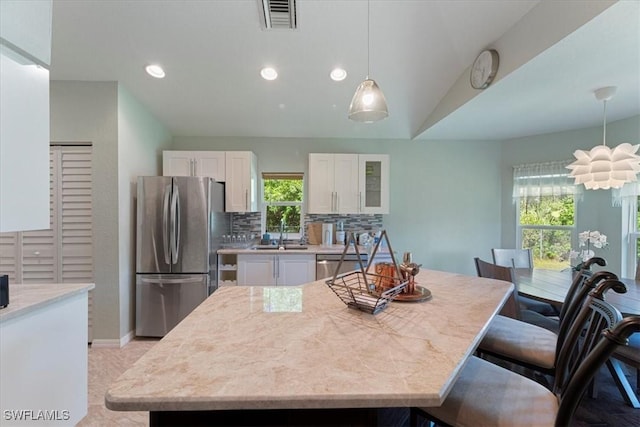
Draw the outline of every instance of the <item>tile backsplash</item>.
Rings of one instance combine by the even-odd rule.
[[[348,215],[326,214],[305,214],[304,223],[305,221],[305,236],[306,234],[307,224],[311,222],[325,222],[336,223],[339,221],[343,221],[345,231],[349,232],[376,231],[383,228],[383,214],[365,215]],[[236,234],[249,234],[254,233],[260,236],[261,232],[261,212],[255,212],[253,213],[231,213],[231,233]]]

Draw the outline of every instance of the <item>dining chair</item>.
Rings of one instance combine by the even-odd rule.
[[[490,323],[486,333],[478,348],[478,355],[489,356],[548,375],[555,375],[555,360],[570,326],[575,318],[583,302],[588,296],[588,292],[596,287],[600,282],[613,280],[618,283],[616,275],[610,272],[602,271],[591,274],[590,268],[594,263],[607,264],[601,259],[592,259],[585,263],[585,268],[576,274],[567,294],[560,315],[559,328],[557,334],[538,326],[501,315],[497,315]],[[627,289],[623,285],[612,288],[619,293],[625,293]]]
[[[484,261],[476,257],[474,260],[478,277],[490,278],[494,279],[507,281],[513,283],[516,288],[513,294],[513,298],[508,301],[500,314],[509,317],[534,325],[547,329],[553,332],[557,332],[559,327],[557,320],[547,317],[535,311],[527,309],[521,302],[522,298],[517,291],[516,275],[513,267],[507,266],[501,266]]]
[[[515,249],[491,248],[493,263],[502,266],[512,267],[518,269],[534,269],[533,255],[531,249]],[[558,316],[558,310],[550,304],[520,295],[519,302],[523,309],[530,310],[541,314],[545,316]]]
[[[597,372],[618,346],[625,345],[630,334],[640,331],[640,316],[634,316],[623,319],[619,311],[600,297],[594,291],[583,303],[557,358],[558,370],[552,390],[548,389],[535,381],[474,356],[470,357],[442,405],[437,407],[411,408],[410,425],[418,425],[418,414],[433,421],[454,426],[486,425],[495,426],[535,425],[560,426],[569,425],[582,396]],[[617,285],[608,284],[603,287]]]

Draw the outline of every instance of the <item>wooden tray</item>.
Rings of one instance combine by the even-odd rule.
[[[403,293],[396,295],[393,301],[404,302],[419,302],[431,300],[432,294],[427,288],[417,285],[416,284],[414,293],[410,295]]]

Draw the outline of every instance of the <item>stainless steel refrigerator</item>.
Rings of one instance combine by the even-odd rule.
[[[160,337],[166,334],[216,289],[216,252],[222,241],[222,236],[229,231],[229,215],[224,213],[224,185],[210,178],[198,177],[174,177],[154,176],[138,178],[137,187],[136,305],[136,335]]]

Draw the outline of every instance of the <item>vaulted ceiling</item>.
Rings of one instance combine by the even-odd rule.
[[[119,81],[177,136],[255,136],[278,137],[428,139],[502,139],[599,125],[602,121],[602,108],[592,95],[596,87],[618,85],[618,93],[608,106],[609,121],[640,114],[640,1],[578,1],[570,2],[487,0],[430,1],[408,0],[371,0],[369,36],[367,40],[367,2],[362,0],[296,0],[297,29],[264,29],[259,0],[187,0],[103,1],[53,0],[53,15],[51,80]],[[390,117],[370,125],[347,120],[347,109],[356,87],[367,76],[367,46],[369,46],[369,74],[378,82],[388,101]],[[500,51],[500,68],[493,84],[481,92],[468,86],[468,69],[478,53],[489,46]],[[165,79],[150,78],[143,69],[152,62],[164,66]],[[275,81],[264,81],[259,70],[268,65],[277,68],[279,76]],[[336,66],[346,69],[348,77],[339,83],[331,80],[328,73]]]

